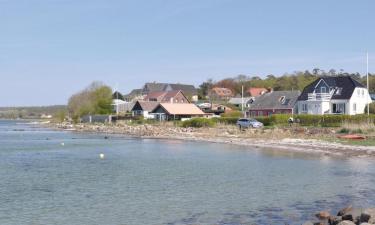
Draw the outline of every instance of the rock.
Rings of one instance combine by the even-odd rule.
[[[315,225],[310,221],[306,221],[306,222],[301,225]]]
[[[322,219],[328,219],[330,217],[330,213],[326,211],[321,211],[315,215],[317,218]]]
[[[363,212],[360,217],[360,218],[359,222],[362,223],[368,223],[371,217],[371,215],[367,213]]]
[[[353,221],[354,220],[353,215],[349,213],[350,214],[346,214],[342,216],[342,218],[345,222],[345,220],[349,221]]]
[[[367,221],[362,221],[365,222],[372,224],[375,224],[375,208],[367,208],[369,209],[365,209],[361,215],[364,214],[366,214],[370,216],[369,220]]]
[[[359,208],[353,208],[351,209],[345,213],[342,217],[343,220],[348,220],[352,221],[357,224],[358,222],[359,224],[360,217],[362,213],[363,210]]]
[[[359,225],[371,225],[373,224],[366,223],[362,223]]]
[[[345,220],[341,222],[337,225],[354,225],[356,224],[351,221],[350,221]]]
[[[351,210],[352,210],[352,205],[350,205],[342,209],[338,212],[337,216],[342,216]]]
[[[329,216],[328,223],[331,225],[337,225],[342,221],[342,217],[340,216],[331,216],[330,218]]]

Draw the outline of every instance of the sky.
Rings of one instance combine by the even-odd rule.
[[[135,88],[141,88],[144,83],[153,81],[187,83],[197,85],[210,78],[216,80],[241,74],[263,76],[270,74],[279,75],[314,68],[343,70],[365,74],[366,68],[366,51],[369,52],[369,72],[375,72],[375,1],[371,0],[282,0],[110,0],[0,0],[0,106],[28,106],[66,104],[70,96],[89,85],[93,81],[101,81],[125,94]]]

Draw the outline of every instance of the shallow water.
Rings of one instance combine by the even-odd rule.
[[[207,143],[113,137],[105,140],[103,135],[81,134],[52,131],[13,121],[0,121],[0,223],[5,225],[32,224],[42,225],[47,224],[76,225],[89,224],[124,224],[128,225],[151,224],[299,224],[304,220],[313,218],[313,214],[319,210],[336,210],[347,203],[365,207],[375,205],[375,167],[373,162],[363,159],[353,159],[345,160],[304,154],[288,153],[269,150],[265,151],[237,146]],[[105,153],[105,158],[100,160],[99,153]]]

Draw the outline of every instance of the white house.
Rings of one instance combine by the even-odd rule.
[[[350,115],[363,114],[365,110],[366,105],[372,101],[366,87],[351,77],[349,76],[336,76],[334,77],[322,77],[305,87],[298,99],[298,114],[315,114],[319,115],[328,114],[345,114]]]

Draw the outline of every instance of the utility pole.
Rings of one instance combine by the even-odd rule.
[[[367,86],[368,94],[366,98],[367,98],[367,114],[369,118],[369,110],[370,100],[368,99],[369,93],[369,76],[368,61],[369,63],[368,57],[368,53],[367,51],[366,58],[366,70],[367,82]]]
[[[243,97],[244,93],[244,88],[242,84],[242,88],[241,101],[241,108],[243,116],[244,117],[246,117],[244,113],[244,101]]]

